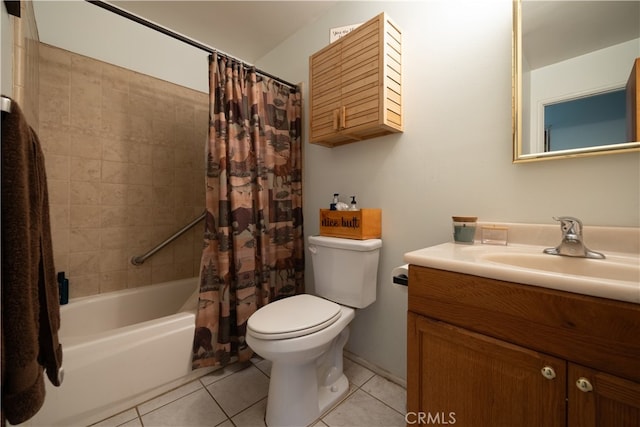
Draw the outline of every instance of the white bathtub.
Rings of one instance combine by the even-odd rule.
[[[60,387],[53,387],[46,379],[46,398],[42,409],[24,426],[85,426],[127,409],[211,371],[206,369],[191,370],[191,357],[197,300],[198,277],[75,299],[61,307],[60,341],[63,347],[64,380]]]

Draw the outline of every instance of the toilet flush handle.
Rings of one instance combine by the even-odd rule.
[[[314,245],[310,245],[308,248],[311,253],[315,255],[317,252],[317,247]]]

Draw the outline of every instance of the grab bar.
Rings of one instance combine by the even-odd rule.
[[[181,235],[183,234],[194,226],[199,222],[206,217],[206,209],[202,214],[193,220],[175,233],[146,253],[140,256],[135,256],[130,259],[131,263],[136,266],[142,265],[147,259],[163,248]]]

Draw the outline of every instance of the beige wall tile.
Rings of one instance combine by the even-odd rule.
[[[100,252],[96,250],[91,251],[77,252],[69,252],[69,276],[79,276],[95,274],[99,271]]]
[[[93,295],[99,293],[99,273],[92,273],[94,274],[76,275],[69,275],[69,298],[75,298]]]
[[[125,206],[127,201],[127,190],[128,186],[125,184],[120,184],[102,183],[101,187],[101,191],[100,202],[101,206]]]
[[[99,160],[76,157],[70,157],[70,177],[71,181],[101,182],[101,161]]]
[[[100,197],[100,182],[72,181],[70,183],[70,201],[71,205],[98,205]]]
[[[53,179],[65,181],[69,181],[70,177],[70,161],[69,156],[63,155],[57,155],[52,153],[47,155],[45,159],[46,171],[47,179]]]
[[[99,289],[100,293],[109,292],[126,289],[127,287],[127,270],[126,270],[103,272],[105,273],[100,273],[99,280]]]
[[[69,253],[69,228],[52,228],[51,234],[52,236],[52,240],[55,266],[58,271],[68,271],[69,267],[69,261],[68,257]]]
[[[100,247],[100,238],[101,232],[99,228],[71,228],[69,234],[69,247],[70,253],[85,252],[97,251]]]
[[[128,222],[128,211],[126,206],[108,206],[102,205],[100,215],[101,227],[106,228],[117,227],[126,227]]]
[[[43,44],[40,48],[39,63],[41,137],[47,165],[56,269],[67,271],[71,282],[71,296],[83,296],[197,275],[202,248],[202,227],[197,227],[153,256],[142,266],[131,266],[130,257],[144,254],[200,214],[204,206],[204,145],[208,129],[208,95]]]
[[[131,232],[128,235],[126,239],[127,248],[132,252],[133,252],[137,255],[141,255],[154,247],[168,236],[168,235],[160,237],[154,234],[153,229],[149,224],[152,221],[150,216],[146,224],[134,227],[130,227]]]
[[[120,162],[129,162],[130,143],[126,139],[115,137],[99,138],[95,139],[101,144],[102,154],[101,158],[104,160]]]
[[[129,233],[129,227],[112,227],[110,228],[102,228],[100,236],[100,248],[104,250],[123,249],[128,248],[127,241],[127,237]]]
[[[61,229],[68,229],[70,225],[70,207],[66,204],[62,205],[58,204],[50,204],[50,214],[51,228],[56,230]]]
[[[148,206],[128,206],[128,225],[135,227],[148,227],[152,223],[153,211],[152,207]]]
[[[152,146],[148,144],[140,143],[133,143],[133,144],[129,142],[129,161],[134,164],[152,165]]]
[[[70,225],[71,229],[86,228],[92,228],[96,229],[100,227],[100,217],[101,207],[98,205],[73,205],[70,210]],[[96,241],[96,246],[99,246],[99,240]]]
[[[87,129],[83,129],[71,128],[69,132],[70,155],[88,159],[102,159],[102,144],[100,139],[97,135],[97,133],[91,133],[87,132]]]
[[[65,125],[69,125],[70,121],[70,90],[68,85],[54,85],[42,82],[40,85],[40,103],[39,112],[41,121]]]
[[[38,132],[43,151],[46,157],[52,154],[56,155],[69,156],[70,142],[69,126],[48,122],[43,122],[40,126],[39,132]]]
[[[175,266],[172,264],[168,264],[164,265],[152,265],[151,272],[151,279],[153,283],[160,283],[177,279],[178,275]]]
[[[149,165],[133,164],[129,164],[128,171],[128,183],[135,185],[151,185],[152,181],[152,167]]]
[[[143,264],[142,266],[129,266],[127,272],[127,288],[133,288],[152,284],[151,266],[147,264]]]
[[[114,109],[113,110],[107,109],[102,109],[101,126],[101,131],[103,135],[118,137],[126,135],[131,125],[131,122],[127,111],[122,111]]]
[[[116,249],[112,250],[102,250],[102,256],[100,260],[100,272],[108,272],[121,271],[125,272],[124,281],[126,285],[126,271],[128,267],[130,260],[133,255],[128,253],[130,252],[125,249]]]
[[[120,92],[129,93],[129,76],[131,75],[131,71],[115,65],[101,62],[102,68],[102,81],[103,89],[115,90]]]
[[[175,180],[174,175],[175,171],[171,169],[164,169],[152,168],[152,185],[155,187],[168,188],[174,185]]]
[[[128,181],[128,173],[130,169],[129,165],[124,162],[103,161],[102,160],[101,181],[105,183],[126,184]]]
[[[128,116],[128,135],[131,140],[138,143],[146,143],[157,144],[153,137],[152,128],[152,119],[140,113],[145,114],[145,112],[141,112],[133,109]]]
[[[56,86],[64,86],[69,87],[70,83],[71,53],[65,50],[41,43],[39,48],[40,60],[40,80],[41,84],[48,84]]]
[[[70,184],[68,180],[48,179],[47,185],[48,189],[49,203],[55,205],[63,205],[68,206],[70,201]]]
[[[129,185],[127,188],[127,206],[152,206],[153,200],[153,187],[150,185]]]

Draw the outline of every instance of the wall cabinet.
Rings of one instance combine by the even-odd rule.
[[[409,279],[407,413],[425,414],[432,418],[448,413],[460,426],[579,427],[640,426],[640,305],[586,296],[411,265]]]
[[[313,55],[309,58],[310,104],[310,142],[331,147],[397,132],[402,132],[401,31],[385,14],[382,13]]]

